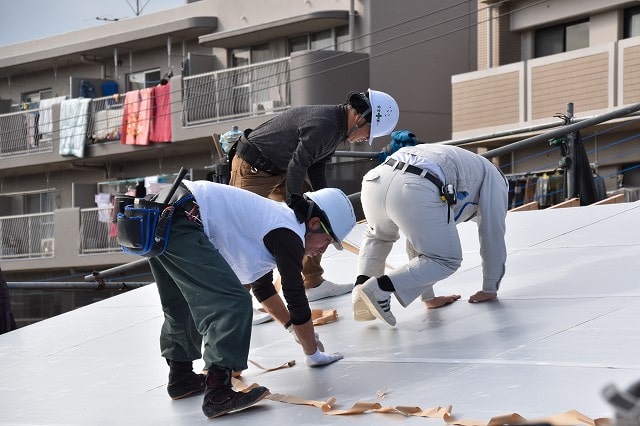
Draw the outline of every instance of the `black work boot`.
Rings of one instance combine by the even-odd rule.
[[[193,370],[191,361],[183,362],[167,360],[168,365],[170,366],[169,381],[167,388],[170,397],[175,400],[191,396],[192,395],[201,392],[205,389],[205,376],[202,374],[196,374]]]
[[[231,371],[215,366],[208,370],[206,378],[206,387],[202,409],[204,414],[209,418],[213,418],[245,409],[255,404],[269,394],[268,389],[261,386],[254,388],[247,392],[237,392],[232,389],[231,382]]]

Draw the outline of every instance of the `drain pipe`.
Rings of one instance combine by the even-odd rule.
[[[93,64],[99,64],[101,67],[101,79],[106,79],[106,65],[104,61],[97,60],[95,57],[91,58],[90,58],[85,54],[81,54],[80,58],[82,63]]]
[[[350,41],[349,50],[350,52],[354,52],[355,47],[354,46],[354,37],[355,15],[355,0],[350,0],[350,2],[348,20],[349,35]]]

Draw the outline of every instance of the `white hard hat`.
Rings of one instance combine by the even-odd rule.
[[[327,223],[323,222],[324,225],[328,227],[329,232],[333,238],[334,247],[338,250],[343,250],[342,241],[354,227],[356,223],[356,218],[352,204],[344,192],[336,188],[325,188],[320,190],[312,192],[308,192],[304,194],[306,199],[313,201],[325,216]]]
[[[371,127],[369,140],[369,144],[372,144],[373,138],[390,134],[396,126],[399,119],[399,108],[394,98],[386,93],[369,89],[368,92],[368,97],[371,104]]]

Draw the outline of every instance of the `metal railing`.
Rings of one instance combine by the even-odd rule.
[[[53,213],[42,213],[38,214],[32,214],[0,217],[0,260],[54,257],[54,220]]]
[[[87,129],[87,139],[94,142],[98,142],[120,140],[122,128],[123,108],[124,95],[118,95],[91,99]]]
[[[250,65],[196,75],[183,78],[183,122],[184,126],[240,117],[270,113],[288,107],[290,103],[290,78],[289,74],[290,64],[290,58],[283,58]]]
[[[121,248],[117,241],[114,225],[111,221],[112,208],[97,207],[95,208],[85,208],[80,210],[80,254],[93,254],[116,253],[121,252]]]
[[[265,114],[285,109],[290,106],[290,57],[250,65],[184,77],[181,109],[184,126]],[[52,133],[54,121],[50,107],[46,107],[8,113],[0,115],[0,157],[11,157],[53,151]],[[124,95],[116,95],[91,99],[86,129],[87,141],[96,142],[121,140]],[[66,123],[61,117],[55,117],[62,124]]]
[[[43,152],[52,152],[53,148],[51,131],[51,127],[46,120],[51,116],[49,107],[44,109],[34,109],[4,114],[0,114],[0,158],[24,155]]]

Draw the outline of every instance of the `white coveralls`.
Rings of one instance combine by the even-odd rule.
[[[358,275],[381,277],[385,272],[385,263],[394,243],[398,240],[400,230],[407,238],[406,250],[409,258],[408,263],[387,273],[395,288],[395,295],[401,305],[406,307],[419,296],[424,301],[434,298],[432,286],[455,272],[461,266],[462,252],[456,224],[477,217],[483,272],[483,292],[496,293],[504,273],[506,257],[505,234],[505,220],[508,203],[508,184],[502,172],[485,158],[464,149],[452,146],[429,144],[422,144],[416,146],[401,148],[389,158],[427,170],[446,184],[453,184],[457,193],[457,203],[451,206],[450,213],[446,202],[441,199],[440,188],[426,178],[383,164],[369,171],[363,178],[361,196],[361,201],[367,224],[358,260]]]

